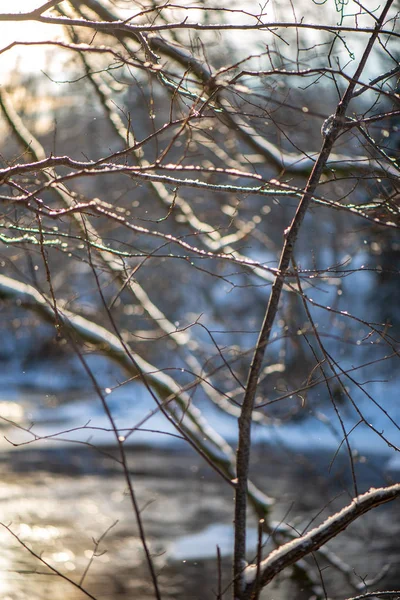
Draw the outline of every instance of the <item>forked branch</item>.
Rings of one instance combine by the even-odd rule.
[[[249,600],[264,587],[275,578],[278,573],[307,555],[315,551],[348,527],[355,520],[372,509],[400,497],[400,484],[396,484],[389,487],[375,489],[371,488],[368,492],[355,498],[350,504],[334,515],[330,517],[319,526],[295,540],[283,545],[272,553],[258,565],[253,564],[248,566],[244,572],[246,583],[245,592],[242,596],[242,600]],[[257,571],[259,575],[256,580]]]
[[[234,598],[242,598],[246,586],[243,569],[246,555],[246,530],[247,486],[250,458],[252,414],[259,378],[266,349],[277,313],[280,299],[285,279],[293,254],[295,245],[300,229],[336,140],[345,121],[346,112],[356,86],[355,82],[359,80],[375,42],[381,31],[393,0],[388,0],[376,24],[375,29],[369,40],[353,79],[349,84],[337,108],[331,127],[327,133],[322,148],[305,188],[304,193],[290,227],[285,232],[285,240],[282,251],[277,274],[270,295],[268,304],[249,372],[239,423],[239,429],[237,459],[237,472],[238,480],[235,499],[235,543],[234,566]]]

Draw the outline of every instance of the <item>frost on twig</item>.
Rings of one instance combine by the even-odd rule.
[[[335,114],[331,114],[323,123],[321,129],[321,134],[324,139],[333,132],[334,127],[341,129],[345,128],[346,129],[355,125],[358,122],[354,119],[346,117],[339,117]]]

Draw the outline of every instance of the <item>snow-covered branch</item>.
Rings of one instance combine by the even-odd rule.
[[[257,589],[264,587],[279,573],[305,556],[314,552],[346,528],[353,522],[361,516],[374,508],[400,497],[400,483],[388,487],[380,488],[372,488],[367,492],[355,498],[350,504],[334,515],[330,517],[319,526],[297,539],[285,544],[273,552],[258,565],[254,564],[250,565],[245,569],[246,590],[242,600],[250,600]]]
[[[169,376],[153,366],[132,350],[127,348],[120,338],[105,328],[64,308],[60,302],[57,307],[57,317],[62,320],[62,326],[65,332],[72,331],[78,333],[81,340],[101,347],[106,354],[132,377],[140,378],[147,387],[163,413],[170,417],[172,422],[185,437],[232,486],[236,477],[234,452],[225,439],[211,427],[199,409],[194,406],[188,393]],[[55,313],[51,302],[33,287],[0,274],[0,297],[18,300],[19,305],[38,313],[49,322],[54,323]],[[249,499],[259,514],[267,514],[273,500],[259,490],[254,484],[249,483]]]

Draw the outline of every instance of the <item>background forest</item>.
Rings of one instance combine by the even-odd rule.
[[[0,589],[2,599],[221,599],[400,598],[400,560],[398,508],[400,460],[399,349],[399,205],[400,89],[398,0],[379,5],[371,2],[242,2],[224,6],[207,0],[191,4],[101,0],[49,0],[0,6],[2,84],[0,88],[1,165],[0,274],[2,478]]]

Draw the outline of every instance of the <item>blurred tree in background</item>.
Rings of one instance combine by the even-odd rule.
[[[225,7],[206,1],[191,5],[97,0],[58,0],[36,6],[29,12],[0,15],[0,24],[12,27],[15,40],[2,48],[2,61],[21,58],[0,89],[3,140],[1,150],[1,295],[5,340],[2,361],[18,354],[26,364],[54,359],[61,372],[67,370],[67,357],[73,354],[99,398],[113,431],[155,598],[164,596],[135,493],[126,448],[139,426],[129,422],[121,432],[106,397],[118,384],[114,379],[105,390],[96,366],[100,355],[114,362],[149,391],[155,410],[164,413],[181,435],[223,479],[235,496],[233,569],[224,587],[216,575],[215,598],[256,599],[276,576],[296,563],[314,597],[328,597],[317,556],[334,568],[353,590],[367,598],[378,582],[364,580],[323,545],[366,511],[400,495],[399,484],[368,492],[357,480],[360,463],[355,434],[397,456],[399,435],[398,376],[399,328],[398,278],[399,234],[399,4],[391,0],[379,7],[354,1],[255,6],[251,1]],[[359,498],[310,533],[272,520],[274,488],[261,493],[250,480],[252,429],[299,422],[333,436],[346,457],[350,496]],[[237,420],[236,453],[205,418],[211,405]],[[246,518],[248,502],[259,520],[258,556],[246,554]],[[17,31],[22,24],[40,28],[39,40],[22,39]],[[263,530],[280,549],[274,555],[263,550]]]

